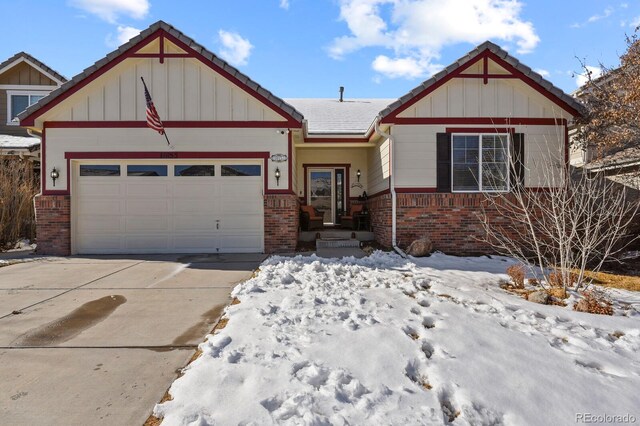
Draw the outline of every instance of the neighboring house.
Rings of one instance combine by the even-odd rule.
[[[20,127],[17,115],[34,104],[66,81],[64,77],[27,53],[21,51],[0,64],[0,156],[18,155],[24,158],[28,158],[36,163],[39,161],[40,141],[38,134],[31,134],[24,128]]]
[[[20,115],[21,126],[43,133],[42,193],[36,197],[39,252],[50,253],[278,252],[296,249],[301,201],[321,208],[327,225],[335,224],[355,200],[367,203],[376,239],[385,246],[409,244],[414,237],[430,235],[438,249],[455,253],[481,253],[488,248],[475,238],[483,233],[476,215],[486,191],[508,191],[518,182],[535,189],[545,184],[535,162],[554,154],[563,165],[567,159],[567,124],[580,112],[576,101],[488,41],[395,102],[380,100],[280,99],[171,26],[159,21]],[[147,127],[144,96],[140,76],[145,79],[171,142],[170,148],[162,136]],[[488,173],[504,171],[509,154],[525,160],[518,174],[499,181],[488,179]]]

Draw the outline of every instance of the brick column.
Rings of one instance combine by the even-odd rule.
[[[375,238],[376,241],[383,246],[387,247],[391,247],[392,243],[392,207],[391,194],[384,194],[367,200],[367,207],[369,211],[371,223]]]
[[[34,199],[36,222],[36,229],[37,253],[42,254],[62,256],[71,255],[70,207],[70,195],[37,195]]]
[[[300,202],[297,196],[293,194],[267,194],[264,199],[265,241],[265,253],[271,253],[294,252],[297,246],[299,225],[299,208]]]

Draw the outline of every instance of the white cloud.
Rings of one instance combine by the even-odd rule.
[[[571,25],[571,28],[580,28],[592,23],[593,23],[611,16],[614,10],[612,7],[607,7],[603,12],[602,14],[598,14],[590,16],[585,22],[581,23],[575,23]]]
[[[595,79],[599,77],[602,71],[599,67],[589,66],[587,65],[584,73],[575,75],[575,79],[577,87],[581,87],[589,81],[588,76],[590,74],[591,79]]]
[[[288,10],[290,5],[289,0],[280,0],[279,7],[280,5],[280,8],[287,10],[287,8]]]
[[[127,42],[132,38],[138,35],[142,30],[129,26],[117,25],[117,33],[115,37],[111,34],[107,34],[106,43],[109,47],[117,47]]]
[[[131,18],[140,19],[144,18],[148,13],[150,5],[148,0],[70,0],[70,4],[89,13],[93,14],[110,23],[116,23],[119,16],[123,15]]]
[[[248,64],[248,59],[254,46],[248,41],[250,40],[244,38],[237,33],[225,31],[220,29],[218,33],[220,45],[221,44],[220,56],[231,64],[239,66]]]
[[[638,16],[631,21],[630,26],[634,28],[639,27],[640,25],[640,16]]]
[[[448,45],[459,43],[478,44],[488,39],[500,40],[515,45],[519,53],[531,52],[540,41],[532,24],[521,19],[522,2],[516,0],[340,0],[340,17],[348,26],[351,35],[335,38],[329,49],[329,56],[339,59],[352,52],[365,47],[381,47],[394,51],[394,58],[384,55],[377,56],[372,65],[375,70],[393,78],[398,77],[415,78],[424,76],[438,67],[433,63],[439,58],[441,49]]]
[[[539,74],[543,77],[545,78],[549,78],[550,76],[550,72],[544,69],[542,69],[538,68],[540,69],[535,69],[534,71]]]
[[[410,57],[390,58],[385,55],[378,55],[372,63],[372,68],[379,73],[389,78],[417,78],[426,75],[434,74],[443,68],[441,65],[432,63],[425,59]]]

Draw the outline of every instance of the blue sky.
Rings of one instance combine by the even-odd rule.
[[[619,55],[625,51],[624,37],[640,24],[640,0],[610,2],[601,0],[237,0],[230,1],[212,0],[166,1],[162,0],[11,0],[11,16],[26,19],[3,19],[3,32],[14,35],[0,45],[0,58],[5,59],[21,50],[28,52],[69,78],[91,65],[138,31],[161,19],[173,25],[231,63],[280,97],[336,97],[339,85],[345,86],[345,97],[395,98],[403,95],[440,68],[449,64],[486,39],[492,40],[569,93],[577,88],[575,72],[580,72],[579,57],[591,66],[617,64]]]

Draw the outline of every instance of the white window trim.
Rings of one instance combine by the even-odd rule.
[[[455,193],[505,193],[510,192],[511,188],[510,184],[510,180],[511,138],[510,133],[452,133],[450,145],[451,153],[450,159],[451,163],[451,191]],[[454,190],[454,182],[453,177],[454,171],[453,162],[454,151],[453,142],[454,136],[479,136],[479,163],[478,190]],[[482,158],[482,136],[507,136],[507,185],[505,190],[483,190],[482,185],[482,167],[483,163]]]
[[[11,119],[12,116],[11,99],[12,96],[21,95],[28,95],[47,96],[51,91],[44,91],[40,90],[36,91],[30,90],[6,90],[7,100],[7,111],[6,124],[12,126],[18,126],[20,122],[13,122]]]

